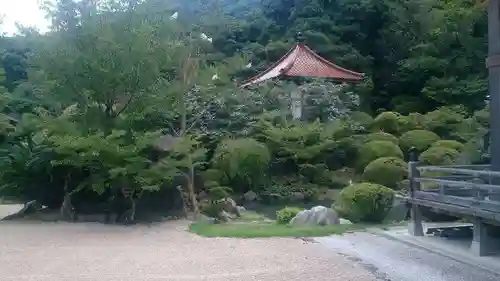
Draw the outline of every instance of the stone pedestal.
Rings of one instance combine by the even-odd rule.
[[[417,205],[413,204],[411,208],[411,220],[408,226],[409,228],[409,233],[414,236],[424,236],[423,226],[422,221],[422,215],[420,209],[421,208]]]

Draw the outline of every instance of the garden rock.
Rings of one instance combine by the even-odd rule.
[[[209,224],[214,224],[216,223],[216,219],[211,217],[205,216],[207,215],[200,214],[197,219],[197,222]]]
[[[241,215],[240,210],[238,207],[238,206],[235,201],[231,198],[226,198],[221,201],[221,209],[229,214],[233,214],[238,217],[242,216]]]
[[[198,194],[197,199],[200,200],[208,199],[208,196],[206,192],[202,191]]]
[[[341,218],[340,217],[339,222],[341,225],[346,225],[346,224],[348,225],[353,223],[351,221],[346,219]]]
[[[246,208],[242,206],[237,206],[237,208],[239,212],[240,216],[242,214],[240,213],[246,212]]]
[[[324,225],[339,224],[340,222],[337,212],[332,209],[322,206],[317,206],[307,210],[302,211],[295,216],[290,222],[290,224],[295,225]]]
[[[220,221],[224,222],[228,222],[234,219],[232,215],[225,211],[222,211],[220,212],[218,218],[219,216]]]
[[[245,201],[248,201],[249,202],[257,200],[258,196],[255,192],[251,191],[249,191],[245,193],[244,196]]]
[[[303,193],[299,192],[294,192],[292,195],[293,200],[296,201],[303,201],[305,199],[305,195]]]
[[[24,205],[22,209],[15,213],[7,216],[2,219],[4,220],[11,220],[21,218],[27,215],[35,213],[39,208],[39,204],[34,200],[29,202],[28,202]]]

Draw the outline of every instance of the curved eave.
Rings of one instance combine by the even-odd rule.
[[[282,75],[296,77],[310,77],[327,78],[337,82],[354,83],[358,83],[364,80],[365,74],[363,73],[356,72],[343,68],[327,60],[319,55],[303,44],[297,44],[294,48],[290,49],[283,57],[264,71],[255,76],[248,79],[243,82],[240,87],[244,87],[271,79]]]

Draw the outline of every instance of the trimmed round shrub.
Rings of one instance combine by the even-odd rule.
[[[418,152],[422,152],[429,148],[436,142],[440,140],[440,137],[436,134],[430,131],[424,130],[413,130],[403,134],[399,140],[400,147],[406,152],[410,152],[409,151],[412,147],[416,148]]]
[[[361,125],[362,126],[366,129],[373,123],[374,119],[368,114],[364,112],[358,111],[352,111],[350,115],[351,120],[357,124]]]
[[[398,120],[400,116],[400,114],[395,112],[383,112],[377,116],[374,120],[372,124],[372,129],[381,131],[393,134],[397,134],[399,131],[399,122]]]
[[[357,184],[353,184],[344,188],[340,193],[337,202],[336,209],[342,217],[346,218],[353,222],[362,222],[379,223],[383,221],[392,207],[394,196],[394,192],[389,188],[382,185],[371,183],[361,183]]]
[[[432,147],[425,151],[420,155],[419,160],[423,163],[429,165],[451,165],[455,163],[458,159],[460,154],[457,150],[451,148],[440,146],[435,146],[437,147]]]
[[[389,187],[393,189],[397,189],[399,183],[407,177],[408,173],[407,163],[400,159],[395,157],[384,157],[375,160],[368,164],[364,170],[363,175],[363,180],[374,183],[380,184]]]
[[[399,147],[395,144],[391,142],[387,141],[373,141],[365,144],[360,148],[359,152],[358,165],[358,169],[362,171],[369,163],[379,158],[384,157],[390,157],[403,158],[403,153]]]
[[[405,116],[399,116],[398,120],[399,124],[399,131],[400,133],[404,133],[410,131],[424,128],[425,119],[424,115],[423,115],[419,113],[410,113],[409,115]]]
[[[243,186],[242,190],[236,190],[239,191],[245,191],[245,187],[255,191],[261,188],[267,179],[267,174],[270,161],[270,154],[268,148],[263,144],[255,140],[243,138],[245,139],[225,140],[217,148],[213,159],[215,168],[223,172],[229,180],[232,186]]]
[[[433,144],[432,147],[445,147],[457,150],[457,151],[461,152],[463,151],[465,147],[464,144],[454,140],[440,140]]]
[[[398,145],[399,141],[398,138],[391,134],[383,132],[375,132],[377,133],[373,133],[366,136],[366,142],[377,141],[388,141]]]
[[[305,210],[297,207],[286,207],[276,212],[277,219],[277,223],[282,224],[287,224],[300,212]]]

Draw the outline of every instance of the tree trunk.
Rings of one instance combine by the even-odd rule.
[[[131,211],[129,219],[130,224],[131,223],[135,221],[136,209],[136,201],[134,197],[132,196],[130,197],[131,203]]]
[[[197,218],[199,214],[198,202],[197,202],[194,184],[194,165],[193,165],[191,157],[189,157],[190,163],[189,173],[188,186],[188,191],[193,210],[195,218]]]
[[[64,197],[64,199],[60,209],[60,215],[63,220],[72,220],[74,219],[73,212],[73,207],[71,203],[71,195],[70,193],[66,193]]]
[[[65,180],[64,187],[64,193],[65,193],[63,201],[61,205],[60,212],[61,219],[66,220],[74,220],[73,207],[71,201],[72,192],[69,192],[68,187],[70,175],[68,175]]]

